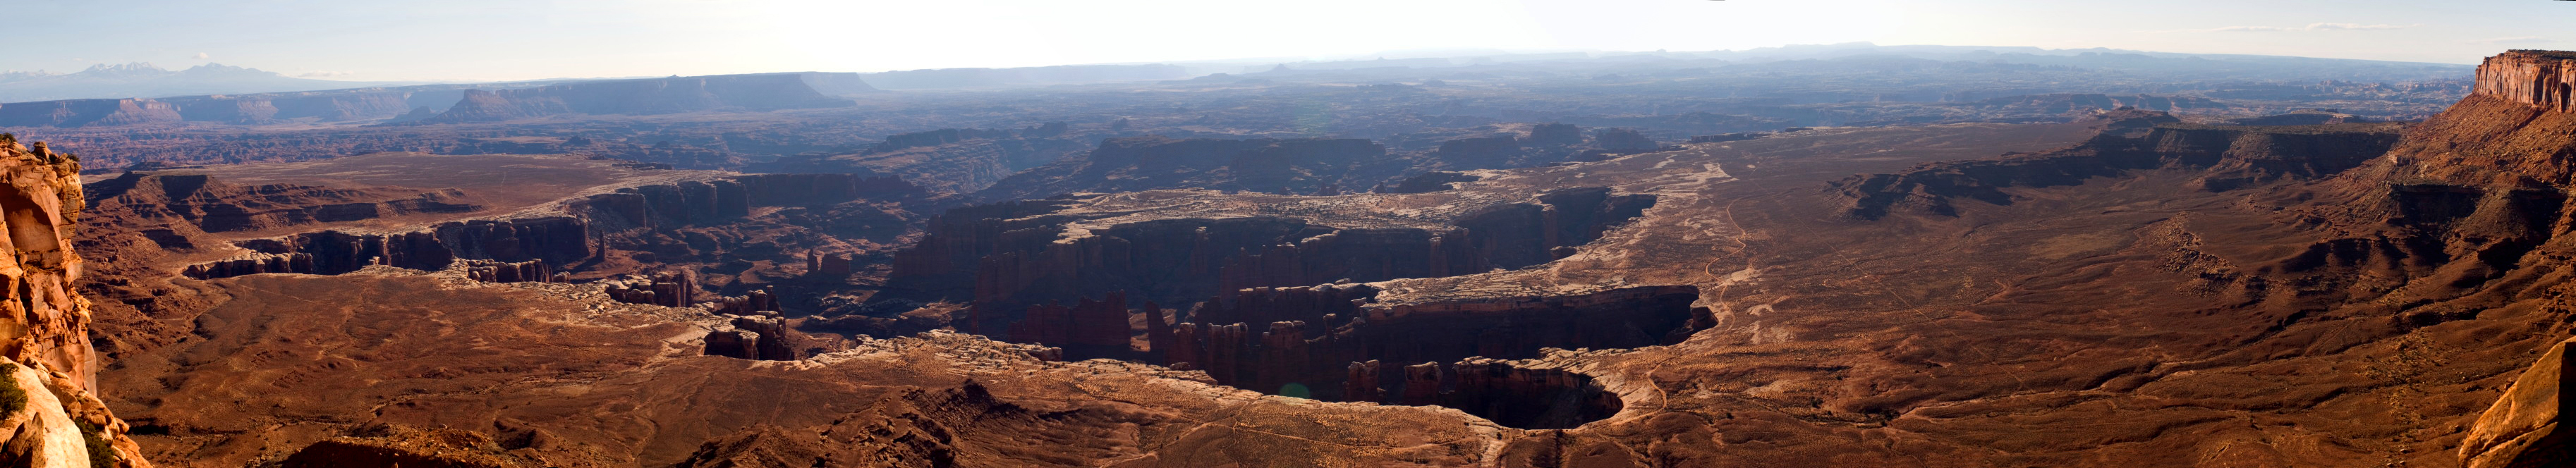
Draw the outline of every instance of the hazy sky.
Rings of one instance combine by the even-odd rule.
[[[151,62],[171,69],[214,62],[316,78],[352,80],[484,80],[794,71],[851,71],[1202,60],[1252,57],[1341,58],[1391,51],[1442,49],[1695,51],[1843,42],[2129,49],[2176,52],[2237,53],[2463,63],[2509,48],[2576,48],[2576,2],[2533,0],[2189,0],[2146,2],[2006,0],[1306,0],[1258,2],[1234,0],[942,0],[908,1],[743,0],[448,0],[444,1],[188,0],[0,0],[8,18],[0,70],[75,71],[97,63]]]

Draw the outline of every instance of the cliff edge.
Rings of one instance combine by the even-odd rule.
[[[89,302],[71,290],[82,269],[82,260],[71,248],[72,228],[84,203],[75,156],[51,151],[42,143],[22,147],[13,136],[0,134],[0,199],[0,230],[7,231],[0,248],[0,281],[6,281],[7,300],[0,303],[0,329],[0,405],[0,465],[46,467],[149,467],[134,442],[126,437],[127,425],[113,416],[91,390],[96,361],[88,339]]]

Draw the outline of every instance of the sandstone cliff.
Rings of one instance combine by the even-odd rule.
[[[2563,186],[2576,185],[2576,147],[2567,145],[2566,135],[2576,131],[2576,109],[2569,106],[2571,82],[2576,82],[2576,52],[2514,51],[2488,58],[2479,68],[2479,80],[2472,94],[2414,129],[2407,140],[2389,153],[2401,162],[2401,170],[2427,178],[2456,183],[2507,185],[2525,183],[2537,183]]]
[[[84,203],[78,176],[79,163],[72,155],[52,152],[39,142],[32,148],[22,147],[11,137],[0,135],[0,175],[9,185],[0,191],[0,228],[7,229],[8,261],[0,264],[0,278],[8,281],[7,320],[0,320],[0,357],[6,357],[6,382],[0,382],[0,464],[44,467],[149,466],[127,435],[128,426],[113,416],[92,392],[96,361],[88,336],[89,302],[72,290],[84,267],[81,257],[71,249],[71,230]]]
[[[2553,346],[2505,390],[2505,394],[2477,419],[2460,445],[2459,452],[2464,468],[2535,468],[2576,464],[2576,440],[2570,440],[2570,432],[2560,430],[2564,419],[2561,412],[2567,397],[2563,392],[2576,386],[2568,378],[2568,345],[2576,340],[2570,340]]]

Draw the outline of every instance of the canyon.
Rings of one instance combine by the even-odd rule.
[[[0,196],[20,272],[8,354],[28,404],[6,406],[0,455],[108,460],[117,466],[1099,466],[1241,465],[1579,467],[1758,466],[2546,466],[2569,459],[2555,426],[2567,332],[2573,139],[2569,52],[2510,51],[2451,81],[2262,85],[2183,80],[2148,87],[2091,72],[1980,62],[1851,57],[1554,77],[1545,63],[1390,82],[1391,70],[1282,69],[1145,84],[1087,82],[1167,73],[1157,67],[922,73],[891,86],[871,75],[797,73],[140,99],[0,105],[13,134],[0,147],[13,182]],[[2011,80],[1935,93],[1870,85],[1893,69],[1944,84],[2009,69],[2089,83],[2048,88]],[[1668,94],[1765,72],[1832,86],[1732,90],[1754,98]],[[935,82],[1082,82],[1057,88],[911,92]]]

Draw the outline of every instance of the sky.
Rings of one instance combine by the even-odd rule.
[[[306,78],[363,81],[461,81],[685,75],[790,71],[857,71],[1256,59],[1283,61],[1428,54],[1456,50],[1555,51],[1735,50],[1796,44],[1846,43],[2112,48],[2166,52],[2259,54],[2468,64],[2508,48],[2576,48],[2576,2],[2537,0],[2181,0],[2150,2],[2003,0],[1303,0],[1286,2],[1125,0],[447,0],[443,1],[191,0],[0,0],[11,21],[0,33],[0,70],[72,72],[100,63],[147,62],[173,69],[209,63],[251,67]]]

